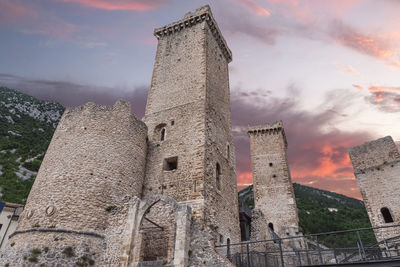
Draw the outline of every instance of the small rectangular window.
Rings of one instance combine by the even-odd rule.
[[[163,170],[168,171],[176,170],[178,167],[178,157],[172,157],[164,159],[163,168]]]

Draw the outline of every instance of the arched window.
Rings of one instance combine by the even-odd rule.
[[[268,225],[268,226],[270,229],[270,230],[274,231],[274,228],[273,223],[270,222]]]
[[[394,222],[393,218],[388,208],[387,207],[383,207],[382,209],[381,207],[381,213],[384,219],[385,223],[390,223]]]
[[[165,128],[162,128],[160,134],[160,141],[164,141],[165,140],[165,136],[166,130]]]
[[[164,123],[159,123],[154,129],[154,134],[152,140],[156,141],[154,142],[164,141],[166,138],[166,133],[167,125]]]
[[[221,169],[219,163],[217,163],[216,166],[216,185],[218,190],[221,190]]]

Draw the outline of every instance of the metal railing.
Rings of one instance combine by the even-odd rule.
[[[373,230],[389,228],[393,228],[393,233],[400,232],[400,225],[392,225],[388,226],[372,228],[362,228],[332,232],[328,232],[313,234],[306,234],[301,236],[283,237],[272,235],[274,239],[249,241],[233,244],[215,246],[218,253],[225,256],[238,267],[253,267],[257,266],[280,267],[303,266],[323,265],[362,262],[386,260],[400,260],[400,235],[385,239],[379,242],[370,238],[373,234]],[[339,247],[340,244],[352,244],[349,246]]]

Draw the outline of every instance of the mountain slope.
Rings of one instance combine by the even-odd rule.
[[[0,87],[0,200],[5,201],[24,204],[34,180],[57,124],[63,113],[65,108],[57,103],[39,100],[15,90],[4,87]]]
[[[371,226],[366,210],[362,201],[335,193],[294,183],[293,185],[297,204],[299,219],[299,224],[302,229],[304,234],[318,233],[336,231],[360,228],[367,228]],[[356,233],[346,233],[335,236],[330,235],[320,238],[320,242],[329,247],[347,247],[356,245]],[[253,186],[249,186],[239,192],[239,205],[247,205],[254,208]],[[372,231],[364,231],[360,233],[364,243],[371,244],[376,242],[374,235]]]

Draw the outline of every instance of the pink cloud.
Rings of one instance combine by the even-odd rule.
[[[115,0],[111,1],[107,0],[61,0],[64,2],[72,2],[77,3],[83,5],[87,7],[108,10],[125,10],[144,11],[158,8],[164,6],[168,1],[154,0]]]
[[[37,18],[39,15],[35,7],[26,3],[25,3],[18,1],[5,0],[1,0],[0,3],[0,22],[3,24],[8,24],[6,25],[13,24],[20,24],[23,20]]]
[[[16,29],[17,31],[28,34],[32,34],[47,35],[57,39],[68,39],[73,33],[77,32],[78,28],[77,26],[73,24],[60,19],[58,16],[36,5],[18,0],[0,0],[0,23]]]
[[[335,21],[331,26],[331,37],[338,42],[343,45],[359,52],[385,61],[393,66],[400,67],[399,52],[394,44],[388,40],[383,39],[374,34],[366,35],[339,21]]]

